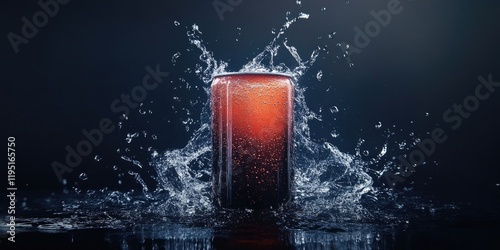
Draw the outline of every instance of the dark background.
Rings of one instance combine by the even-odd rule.
[[[499,107],[500,93],[493,93],[455,132],[442,119],[443,112],[473,93],[478,84],[477,77],[492,74],[494,80],[500,81],[500,53],[499,4],[494,1],[415,1],[402,0],[403,11],[392,19],[359,55],[351,56],[355,66],[350,68],[336,43],[353,43],[355,26],[363,28],[373,17],[368,13],[386,8],[388,0],[336,1],[302,1],[301,7],[292,0],[283,1],[244,0],[220,20],[211,1],[89,1],[73,0],[59,8],[59,13],[48,22],[28,44],[21,44],[19,53],[15,54],[7,38],[9,31],[20,35],[23,15],[30,19],[40,8],[36,1],[6,0],[0,5],[1,49],[0,83],[4,112],[2,116],[4,136],[16,136],[17,186],[23,191],[62,188],[50,166],[53,161],[64,162],[66,144],[73,147],[84,138],[80,130],[97,128],[101,118],[111,118],[116,125],[120,118],[109,107],[114,100],[141,83],[147,64],[172,73],[158,88],[148,93],[144,109],[153,111],[153,115],[141,115],[135,109],[120,130],[116,129],[67,177],[67,187],[129,189],[138,187],[132,176],[124,175],[122,185],[117,184],[118,176],[111,166],[118,165],[122,174],[134,167],[119,158],[123,155],[140,160],[146,167],[136,170],[154,187],[153,171],[147,164],[150,153],[145,148],[152,147],[161,152],[167,149],[183,147],[199,124],[200,104],[190,107],[189,100],[206,101],[201,87],[206,86],[192,73],[183,72],[188,68],[195,69],[199,53],[188,41],[186,34],[192,24],[198,23],[205,43],[218,60],[229,61],[229,70],[237,70],[263,49],[273,38],[272,29],[279,29],[285,21],[285,11],[291,11],[290,18],[303,12],[311,15],[309,19],[297,22],[285,33],[290,45],[296,46],[302,58],[306,59],[317,46],[327,46],[329,53],[322,53],[312,68],[300,81],[301,86],[307,86],[306,99],[310,108],[323,116],[323,122],[311,121],[312,137],[319,141],[329,141],[345,152],[352,153],[360,137],[367,141],[366,146],[383,142],[387,129],[395,134],[389,138],[389,159],[411,151],[398,149],[395,141],[423,138],[437,126],[444,128],[450,138],[399,188],[413,187],[415,191],[445,201],[464,201],[487,206],[500,204],[500,167],[498,163],[500,131]],[[195,122],[187,132],[182,122],[187,118],[181,107],[189,107]],[[136,138],[132,144],[125,143],[125,134],[146,131],[149,138]],[[187,91],[180,77],[201,89]],[[171,63],[172,54],[182,52],[176,66]],[[326,111],[335,104],[341,110],[334,115]],[[90,179],[83,183],[78,177],[83,171]],[[321,69],[324,76],[319,82],[314,75]],[[329,135],[333,128],[341,135],[337,139]],[[373,128],[378,121],[383,124],[382,131]],[[327,38],[330,32],[337,32],[333,39]],[[174,96],[182,97],[182,103],[173,100]],[[96,154],[103,159],[98,162],[93,159]],[[150,140],[152,134],[158,135],[158,140]],[[5,180],[6,167],[0,177]],[[283,56],[284,61],[291,62],[290,58]]]

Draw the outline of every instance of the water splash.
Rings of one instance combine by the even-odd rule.
[[[309,124],[310,120],[321,120],[320,116],[308,108],[305,95],[306,89],[300,81],[302,76],[311,68],[321,51],[319,47],[314,49],[307,60],[303,60],[294,46],[290,45],[287,39],[282,37],[291,25],[301,19],[306,19],[310,16],[301,12],[297,17],[290,19],[287,12],[287,20],[271,42],[266,46],[264,50],[242,67],[238,72],[275,72],[291,74],[295,82],[295,145],[296,149],[293,190],[293,205],[302,216],[313,218],[319,214],[338,215],[337,219],[363,219],[369,214],[360,203],[361,198],[366,194],[375,192],[372,177],[366,172],[365,167],[369,162],[361,161],[361,155],[352,155],[342,152],[332,144],[327,142],[320,143],[312,140]],[[168,199],[162,208],[177,213],[187,215],[204,213],[213,209],[210,201],[211,152],[210,115],[207,102],[204,106],[201,116],[201,127],[195,131],[192,137],[184,148],[166,151],[154,157],[152,162],[157,174],[157,179],[160,184],[157,192],[166,192]],[[196,75],[207,85],[212,81],[214,75],[225,72],[226,62],[216,60],[212,52],[207,49],[201,38],[202,33],[197,25],[193,25],[191,29],[187,34],[190,43],[196,46],[201,52],[199,58],[203,65],[197,65]],[[290,67],[282,63],[276,63],[275,59],[278,53],[289,53],[295,60],[296,66]],[[333,107],[331,113],[338,112],[338,107]],[[208,101],[209,88],[205,88]],[[318,81],[323,73],[318,73]]]
[[[198,63],[191,69],[183,71],[186,75],[178,80],[184,83],[188,73],[197,76],[203,84],[186,86],[185,91],[199,91],[191,101],[174,95],[173,100],[177,103],[189,102],[189,107],[202,109],[198,120],[189,109],[171,106],[174,113],[185,111],[187,116],[178,121],[192,134],[185,147],[179,149],[155,150],[142,139],[152,137],[151,142],[161,140],[155,133],[148,137],[144,130],[142,136],[137,132],[124,134],[127,148],[118,151],[122,160],[131,163],[131,169],[113,166],[113,171],[119,172],[119,185],[129,176],[141,187],[142,192],[101,190],[92,194],[92,199],[84,199],[67,205],[65,211],[73,213],[77,210],[81,213],[92,212],[97,206],[104,209],[119,206],[129,213],[148,218],[149,214],[165,216],[172,218],[210,218],[208,224],[215,222],[211,218],[219,212],[214,209],[211,200],[211,154],[210,107],[209,103],[210,85],[214,75],[226,72],[229,63],[217,59],[203,41],[201,29],[194,23],[186,32],[189,43],[198,50]],[[291,74],[295,85],[294,135],[295,139],[294,178],[292,186],[292,203],[278,209],[289,211],[285,216],[297,216],[301,218],[298,223],[323,223],[370,220],[378,213],[377,208],[368,209],[363,203],[372,202],[387,194],[374,186],[374,178],[380,178],[384,172],[395,167],[392,163],[385,163],[381,169],[373,170],[368,166],[379,163],[387,152],[387,143],[378,150],[361,150],[364,140],[359,141],[354,154],[343,152],[333,144],[325,141],[316,141],[311,137],[310,121],[322,122],[322,117],[307,106],[306,99],[306,86],[302,79],[324,50],[320,47],[313,48],[306,60],[285,36],[287,29],[296,22],[309,19],[309,14],[301,13],[294,18],[287,12],[286,21],[279,30],[274,32],[275,37],[263,50],[241,68],[238,72],[270,72]],[[146,149],[150,157],[149,164],[137,160],[136,156],[125,156],[124,153],[138,153],[133,147],[140,144],[137,148]],[[290,64],[279,63],[276,59],[278,55],[287,54],[295,60]],[[135,220],[132,215],[111,215],[124,221]],[[336,106],[331,106],[329,115],[338,115],[340,109]],[[337,129],[333,129],[330,136],[338,140],[340,136]],[[318,80],[322,79],[323,70],[319,69],[315,75]],[[80,195],[86,195],[78,185],[74,190]],[[180,58],[181,52],[174,54],[175,60]],[[157,184],[151,186],[151,180]]]
[[[199,26],[193,23],[191,31],[188,31],[187,34],[190,43],[196,46],[201,52],[199,59],[207,66],[203,66],[199,64],[196,65],[196,73],[204,83],[209,84],[212,80],[214,75],[225,72],[226,66],[227,68],[227,63],[223,61],[218,61],[214,58],[213,53],[208,50],[203,43],[203,41],[201,38],[202,33],[199,29]]]
[[[292,78],[296,81],[314,64],[321,50],[319,47],[312,51],[308,61],[304,61],[302,60],[297,50],[294,46],[288,45],[288,41],[286,38],[282,40],[283,45],[294,58],[298,65],[292,69],[282,63],[275,65],[275,58],[278,54],[280,47],[279,42],[281,37],[289,27],[300,19],[308,19],[310,14],[301,13],[296,17],[292,19],[289,19],[290,12],[287,13],[286,21],[277,33],[277,35],[265,48],[265,49],[249,62],[242,67],[238,72],[267,72],[284,73],[292,75]]]

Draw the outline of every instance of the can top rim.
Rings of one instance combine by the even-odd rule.
[[[273,72],[224,72],[226,73],[215,74],[213,77],[229,76],[234,75],[270,75],[283,76],[287,77],[292,78],[292,74]]]

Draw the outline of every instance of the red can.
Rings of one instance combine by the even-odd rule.
[[[294,86],[290,75],[278,73],[226,73],[214,76],[211,88],[211,114],[213,161],[213,198],[216,206],[228,208],[275,208],[289,200],[292,180],[293,148],[293,124]]]

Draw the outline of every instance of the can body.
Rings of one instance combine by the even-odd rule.
[[[290,76],[282,74],[262,73],[229,73],[214,77],[211,88],[211,114],[213,161],[213,198],[216,206],[230,208],[269,208],[276,207],[290,200],[290,190],[292,178],[293,146],[293,112],[294,88]]]

